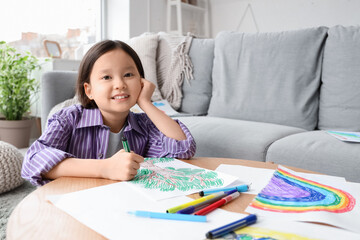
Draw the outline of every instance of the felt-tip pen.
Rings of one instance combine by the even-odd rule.
[[[243,184],[245,185],[240,185],[236,186],[223,188],[211,189],[204,190],[200,192],[199,193],[200,196],[207,196],[207,195],[215,193],[221,191],[227,191],[236,190],[240,192],[245,192],[249,190],[249,185]]]
[[[180,205],[176,206],[166,210],[167,213],[177,213],[177,212],[190,206],[194,206],[196,204],[203,202],[207,200],[224,194],[224,192],[216,192],[218,193],[211,194],[207,196],[200,198],[197,199]]]
[[[122,138],[122,142],[124,150],[127,152],[131,152],[130,149],[128,142],[126,137],[123,136]]]
[[[130,211],[127,213],[140,217],[144,217],[162,219],[175,220],[188,221],[201,222],[205,222],[207,221],[206,216],[200,216],[185,214],[178,214],[166,213],[158,212],[140,211]]]
[[[218,208],[231,201],[241,195],[240,194],[239,192],[235,192],[223,198],[218,201],[217,201],[206,207],[194,213],[194,215],[205,215]]]
[[[241,228],[245,227],[254,223],[257,221],[257,217],[255,214],[251,214],[246,217],[236,221],[220,227],[210,231],[206,233],[206,237],[210,239],[212,239],[220,237],[226,234]]]
[[[179,214],[191,214],[195,212],[200,210],[200,209],[204,208],[217,201],[235,192],[237,192],[237,190],[231,190],[233,191],[224,192],[224,194],[219,195],[213,198],[207,200],[203,202],[193,205],[192,205],[177,212]]]

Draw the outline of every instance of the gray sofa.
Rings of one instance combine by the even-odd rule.
[[[247,34],[232,32],[221,32],[213,39],[193,39],[190,49],[189,55],[194,66],[194,79],[190,80],[190,84],[185,81],[182,87],[183,95],[180,111],[193,116],[177,117],[189,127],[197,143],[197,156],[210,157],[223,157],[273,162],[302,168],[327,174],[345,177],[349,181],[360,182],[360,144],[343,142],[327,134],[324,130],[360,131],[360,28],[336,26],[330,28],[322,27],[274,33]],[[42,78],[42,116],[43,126],[50,110],[55,104],[73,97],[76,72],[46,72]]]

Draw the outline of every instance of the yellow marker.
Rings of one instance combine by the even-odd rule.
[[[168,213],[175,213],[185,208],[189,207],[207,200],[223,194],[225,193],[222,191],[220,192],[219,192],[197,199],[181,205],[171,208],[166,211]]]

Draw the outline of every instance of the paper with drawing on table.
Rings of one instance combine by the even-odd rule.
[[[352,132],[334,131],[326,131],[327,133],[336,138],[342,141],[351,142],[359,142],[360,144],[360,132]]]
[[[145,158],[145,161],[141,164],[137,174],[133,180],[126,182],[153,200],[158,200],[183,195],[187,195],[207,189],[219,187],[226,187],[237,179],[237,177],[222,173],[198,167],[173,158]]]
[[[47,199],[52,202],[55,206],[73,217],[86,226],[109,239],[129,239],[136,240],[145,239],[167,240],[170,238],[174,240],[186,239],[190,240],[194,239],[204,239],[207,232],[211,230],[240,219],[247,216],[243,214],[230,212],[218,209],[208,214],[206,223],[167,220],[136,217],[127,213],[128,211],[139,210],[158,212],[164,212],[169,208],[194,200],[184,196],[158,201],[153,201],[142,197],[142,194],[137,191],[127,184],[120,182],[66,194],[47,196]],[[304,237],[329,240],[336,239],[359,239],[356,234],[335,228],[313,224],[288,221],[284,221],[273,219],[267,220],[259,217],[257,223],[248,227],[243,229],[247,235],[256,236],[261,236],[265,233],[267,236],[282,240],[286,237],[297,235],[295,239],[305,239],[298,236]],[[191,231],[179,231],[179,229],[191,229]]]
[[[360,235],[352,232],[337,228],[323,225],[309,223],[305,223],[292,221],[283,221],[278,219],[264,218],[259,217],[257,223],[237,230],[232,233],[224,236],[220,239],[235,239],[239,240],[260,239],[292,240],[317,240],[321,239],[326,240],[351,239],[360,239]]]
[[[330,178],[326,176],[313,174],[313,175],[293,171],[280,165],[269,182],[254,199],[247,208],[246,212],[258,214],[259,216],[270,217],[274,219],[279,218],[283,220],[319,222],[325,223],[340,227],[355,232],[360,233],[360,221],[356,221],[360,216],[360,203],[359,205],[360,193],[359,188],[353,187],[353,183],[349,184],[345,181],[340,181],[335,178]]]
[[[276,170],[268,169],[236,165],[220,164],[216,169],[216,171],[225,173],[234,176],[238,177],[238,180],[229,186],[235,185],[233,186],[244,184],[250,184],[250,190],[246,193],[253,194],[258,194],[268,183]],[[314,178],[328,179],[332,179],[335,181],[341,181],[345,182],[345,178],[325,175],[312,174],[308,173],[304,173],[305,175],[308,174]]]
[[[207,231],[218,227],[227,222],[235,221],[246,216],[245,214],[235,213],[217,209],[207,216],[207,222],[194,222],[147,218],[138,217],[128,214],[129,211],[139,210],[165,213],[167,209],[194,200],[185,196],[176,197],[159,201],[154,201],[143,197],[143,195],[128,184],[120,182],[103,186],[61,195],[48,196],[47,199],[52,202],[55,206],[73,217],[86,226],[101,234],[108,239],[133,239],[131,240],[150,239],[157,240],[204,239]]]

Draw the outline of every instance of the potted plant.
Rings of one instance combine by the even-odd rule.
[[[0,45],[0,112],[2,116],[0,119],[0,140],[5,141],[19,148],[28,147],[30,137],[31,127],[33,120],[29,115],[32,100],[39,88],[39,83],[35,78],[31,77],[31,73],[36,69],[41,69],[37,59],[29,51],[23,54],[18,52],[18,51],[1,40]]]

